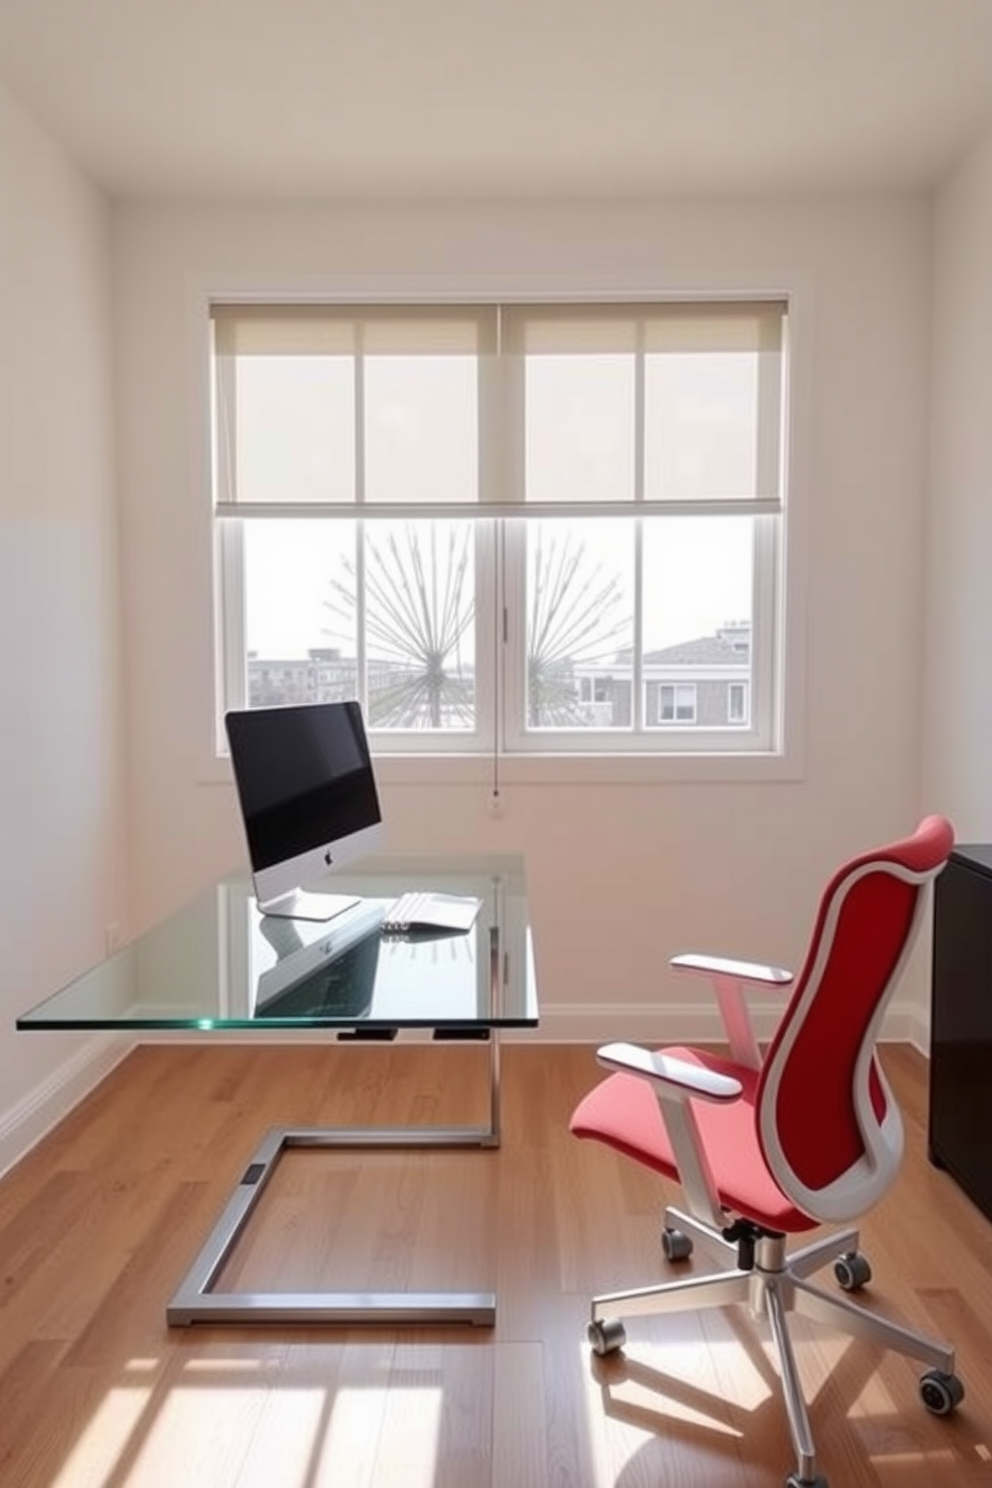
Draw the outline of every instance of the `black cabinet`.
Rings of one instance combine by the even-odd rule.
[[[956,847],[934,887],[934,906],[929,1128],[929,1156],[934,1163],[947,1169],[986,1216],[992,1219],[992,844]]]

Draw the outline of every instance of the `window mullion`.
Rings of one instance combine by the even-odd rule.
[[[643,677],[643,519],[637,518],[634,524],[634,575],[631,698],[632,729],[635,736],[640,735],[645,727],[645,706]],[[645,498],[646,363],[644,341],[644,321],[638,322],[634,386],[634,497],[636,502],[643,502]]]
[[[500,521],[501,583],[500,620],[505,622],[505,630],[501,624],[500,641],[501,673],[499,692],[499,715],[496,720],[497,747],[502,751],[525,748],[527,693],[527,557],[526,522],[504,519]]]
[[[781,528],[778,520],[767,516],[756,519],[754,526],[754,562],[751,653],[750,720],[756,731],[758,747],[765,748],[781,747],[780,698],[776,695],[775,678],[782,674],[783,659],[776,657],[777,638],[780,631],[775,604],[780,585],[778,540]]]
[[[632,693],[631,706],[632,727],[635,735],[640,734],[645,726],[645,716],[643,640],[644,587],[643,582],[643,520],[639,518],[634,521],[633,614],[632,660]]]
[[[500,673],[498,681],[495,747],[501,752],[526,748],[527,716],[527,545],[525,521],[506,517],[499,520],[499,641]],[[505,313],[500,315],[497,363],[494,376],[488,381],[493,395],[490,426],[497,434],[488,442],[494,450],[499,499],[518,503],[518,510],[525,511],[526,483],[526,392],[525,361],[518,338],[511,333],[511,324]]]
[[[247,679],[247,638],[245,592],[245,568],[243,523],[235,518],[217,523],[215,549],[215,582],[218,598],[215,625],[215,665],[223,687],[224,710],[245,708],[249,705]],[[225,751],[227,743],[222,737],[219,717],[217,740]]]
[[[365,525],[360,515],[366,499],[365,390],[365,356],[361,323],[356,328],[357,343],[354,358],[354,408],[355,492],[356,514],[360,517],[355,526],[356,601],[356,680],[358,697],[364,711],[368,713],[368,677],[367,670],[368,652],[366,630],[367,614]]]
[[[494,801],[499,789],[499,759],[505,750],[507,697],[508,602],[506,587],[505,521],[493,518],[480,526],[475,543],[477,586],[476,621],[476,720],[482,745],[491,752],[493,763],[492,786]],[[505,322],[501,307],[493,306],[490,334],[483,342],[492,349],[480,355],[478,373],[478,498],[482,508],[504,500],[516,473],[511,469],[507,426],[509,419],[509,389],[506,382],[504,351]]]
[[[502,697],[505,650],[504,616],[507,603],[503,585],[503,524],[498,521],[478,521],[475,525],[474,541],[476,584],[475,637],[475,706],[476,732],[480,747],[492,755],[494,762],[494,790],[497,776],[495,762],[503,750],[502,735]]]
[[[221,680],[225,709],[240,709],[248,705],[243,523],[238,520],[215,521],[214,572],[216,607],[214,622],[214,649],[215,673]],[[211,384],[214,420],[212,445],[214,493],[232,493],[237,473],[237,371],[234,357],[217,355],[215,344],[214,374]],[[219,747],[227,749],[219,716],[215,723]]]

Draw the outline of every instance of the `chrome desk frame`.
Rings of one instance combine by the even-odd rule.
[[[429,1292],[371,1293],[212,1291],[212,1286],[231,1254],[283,1153],[291,1149],[499,1148],[500,1142],[500,1067],[498,1026],[489,1027],[489,1123],[485,1126],[394,1128],[271,1128],[253,1154],[238,1185],[167,1308],[167,1324],[186,1327],[195,1323],[397,1324],[456,1323],[491,1326],[495,1323],[496,1301],[495,1292]],[[498,1003],[498,949],[492,946],[494,1008]]]

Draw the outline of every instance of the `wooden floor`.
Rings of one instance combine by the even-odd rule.
[[[51,1136],[0,1183],[0,1485],[4,1488],[546,1488],[755,1488],[781,1484],[794,1465],[766,1328],[738,1309],[630,1323],[625,1353],[597,1362],[583,1339],[590,1294],[663,1276],[658,1234],[663,1185],[631,1164],[566,1134],[571,1106],[599,1074],[590,1048],[510,1045],[503,1050],[504,1138],[500,1151],[460,1153],[286,1153],[229,1271],[242,1287],[497,1288],[496,1328],[165,1327],[164,1309],[267,1126],[480,1119],[485,1051],[467,1046],[157,1046],[140,1048]],[[794,1332],[821,1463],[832,1488],[939,1488],[992,1482],[992,1230],[948,1177],[925,1163],[926,1066],[910,1049],[889,1047],[884,1060],[907,1115],[908,1155],[896,1190],[861,1230],[875,1273],[871,1304],[954,1341],[968,1397],[953,1419],[932,1418],[917,1400],[917,1365],[796,1320]]]

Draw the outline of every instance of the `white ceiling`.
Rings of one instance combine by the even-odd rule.
[[[0,79],[61,140],[86,171],[117,196],[226,198],[587,196],[726,192],[921,189],[937,180],[992,117],[992,0],[0,0]]]

